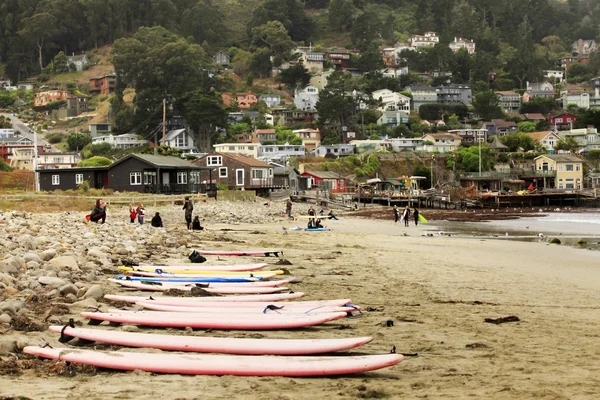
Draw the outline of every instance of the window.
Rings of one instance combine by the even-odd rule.
[[[130,172],[130,185],[141,185],[142,183],[142,176],[141,172]]]
[[[581,169],[581,164],[576,164],[575,167],[576,167],[576,171],[579,172]]]
[[[187,172],[177,172],[177,184],[187,184],[188,182],[188,177]]]
[[[252,172],[252,179],[262,179],[265,177],[264,170],[260,169],[253,169]]]
[[[572,172],[574,169],[574,168],[573,164],[566,164],[566,171]]]
[[[227,167],[220,167],[219,170],[219,178],[227,178],[228,176],[228,171]]]
[[[227,148],[231,151],[235,151],[235,146],[230,146]]]
[[[555,122],[558,123],[562,123],[563,121],[563,119],[561,118],[556,118]]]
[[[83,183],[83,174],[76,174],[75,177],[75,183],[77,184],[79,184]]]
[[[144,171],[144,183],[145,185],[149,185],[156,184],[157,179],[156,178],[157,175],[156,172]]]
[[[222,164],[222,157],[220,156],[210,156],[208,157],[207,158],[207,166],[221,166]]]
[[[176,147],[180,148],[183,147],[187,147],[188,143],[187,136],[185,133],[183,133],[178,136],[177,137],[176,143]]]
[[[560,171],[563,171],[563,166],[561,163],[558,167],[559,172]]]
[[[52,175],[52,185],[59,185],[60,183],[60,176],[58,175]]]

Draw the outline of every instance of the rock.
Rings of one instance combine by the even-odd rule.
[[[125,248],[122,247],[115,250],[115,254],[122,255],[128,255],[129,253],[129,251]]]
[[[14,315],[16,315],[17,311],[17,309],[15,305],[9,302],[3,302],[5,303],[0,303],[0,312],[7,314]]]
[[[41,259],[44,261],[48,261],[55,257],[57,253],[55,249],[49,249],[44,251],[43,251],[41,255]]]
[[[10,324],[11,320],[12,322],[12,317],[8,314],[7,314],[3,313],[5,314],[0,314],[0,323],[6,323]]]
[[[0,261],[0,272],[16,276],[19,274],[19,270],[13,265],[12,264],[5,261]]]
[[[16,289],[10,286],[7,286],[2,290],[2,294],[8,296],[13,296],[19,293],[19,290]]]
[[[42,276],[38,278],[38,282],[43,285],[46,285],[51,286],[57,288],[66,285],[66,281],[60,278],[47,276]]]
[[[121,327],[121,330],[125,332],[140,332],[140,328],[138,326],[132,325],[125,325]]]
[[[29,262],[33,261],[34,262],[41,263],[42,261],[42,260],[38,254],[31,252],[29,252],[23,255],[23,260],[24,258],[25,262]]]
[[[69,294],[76,295],[78,291],[78,288],[73,284],[67,284],[59,288],[59,292],[62,296],[66,296]]]
[[[98,306],[98,302],[95,299],[91,298],[87,298],[73,303],[73,306],[84,308],[92,307],[96,307]]]
[[[99,285],[93,285],[87,290],[83,296],[84,299],[87,299],[92,298],[98,301],[98,300],[102,299],[103,295],[103,291],[101,286]]]
[[[91,232],[87,232],[82,236],[86,239],[90,239],[94,237],[95,235],[95,234]]]
[[[27,269],[30,270],[36,270],[40,268],[40,263],[39,263],[35,261],[31,261],[27,263]]]
[[[65,279],[70,279],[71,277],[71,273],[68,271],[59,271],[58,273],[58,277]]]
[[[77,297],[76,294],[75,294],[70,293],[66,295],[65,298],[71,301],[72,302],[73,302],[77,301]]]
[[[80,298],[86,293],[87,289],[83,287],[81,288],[79,288],[77,293],[76,294],[77,297]]]
[[[37,246],[37,242],[31,235],[25,234],[26,235],[22,235],[18,236],[16,241],[20,247],[21,247],[27,250],[35,250]]]
[[[85,278],[87,282],[93,282],[98,280],[98,278],[95,272],[89,272],[91,273],[87,274]]]
[[[78,271],[79,269],[78,264],[74,256],[61,256],[52,259],[46,264],[57,267],[61,269],[69,269],[73,271]]]
[[[0,356],[6,356],[12,353],[14,353],[17,349],[15,340],[9,337],[0,337]]]
[[[105,253],[99,249],[95,248],[91,248],[93,249],[89,249],[87,254],[88,258],[97,258],[101,259],[106,258],[106,253]]]

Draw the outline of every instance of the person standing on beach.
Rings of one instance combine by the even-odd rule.
[[[185,197],[185,201],[183,206],[183,210],[185,210],[185,218],[188,231],[192,229],[192,222],[193,204],[189,197]]]
[[[409,208],[410,207],[406,206],[402,216],[404,223],[405,227],[408,227],[409,225],[409,221],[411,213]]]
[[[311,205],[308,210],[308,215],[313,217],[316,215],[316,211],[314,209],[312,205]],[[315,225],[315,218],[309,218],[309,222],[308,223],[309,227],[314,227]]]
[[[415,207],[413,215],[415,224],[415,226],[418,226],[419,216],[419,212]]]
[[[136,210],[138,221],[140,225],[143,225],[144,221],[145,210],[144,207],[143,203],[139,203],[139,204]]]
[[[291,220],[292,216],[292,203],[291,198],[288,198],[286,202],[286,213],[289,219],[290,218]]]
[[[95,206],[90,214],[90,221],[93,222],[100,223],[104,224],[106,219],[106,213],[107,203],[105,202],[101,199],[97,199]]]
[[[397,206],[398,205],[394,205],[393,207],[394,223],[394,224],[398,224],[397,223],[399,219],[399,212]]]
[[[129,206],[130,214],[130,223],[134,223],[136,219],[137,214],[136,209],[133,204],[132,202]]]

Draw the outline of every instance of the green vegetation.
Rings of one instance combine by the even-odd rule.
[[[552,238],[550,239],[549,239],[548,243],[552,244],[556,244],[560,245],[561,244],[561,240],[557,238]]]
[[[9,164],[4,161],[4,160],[0,158],[0,172],[8,172],[12,171],[12,169]]]
[[[112,162],[111,160],[105,157],[99,156],[92,156],[94,157],[80,161],[77,166],[80,167],[92,167],[107,166],[113,163]]]

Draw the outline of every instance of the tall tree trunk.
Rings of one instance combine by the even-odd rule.
[[[44,71],[43,70],[43,61],[42,57],[43,41],[37,43],[38,51],[38,61],[39,59],[40,72]]]

